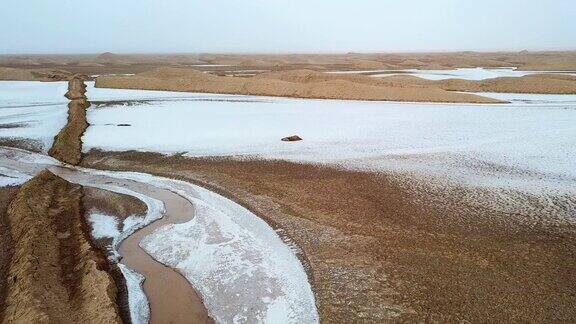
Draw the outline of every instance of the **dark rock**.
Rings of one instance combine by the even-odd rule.
[[[288,142],[295,141],[300,141],[303,139],[297,135],[293,135],[291,136],[285,137],[280,140],[285,141],[290,141]]]

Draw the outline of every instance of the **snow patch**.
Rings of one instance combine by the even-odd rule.
[[[40,142],[45,153],[52,145],[54,137],[67,122],[67,100],[64,96],[67,88],[67,82],[36,82],[14,81],[0,81],[0,125],[13,125],[10,127],[0,127],[0,137],[6,138],[23,139],[27,139]]]
[[[116,217],[98,213],[91,213],[88,219],[92,226],[92,235],[95,239],[110,238],[114,238],[120,235],[120,231],[118,229],[118,221]]]
[[[150,314],[150,309],[147,297],[144,292],[142,286],[145,279],[144,276],[134,271],[123,264],[119,263],[118,266],[124,277],[126,282],[128,293],[128,299],[131,322],[134,324],[146,324],[149,322]]]
[[[0,187],[13,186],[18,186],[22,184],[32,178],[32,176],[11,168],[0,166]]]

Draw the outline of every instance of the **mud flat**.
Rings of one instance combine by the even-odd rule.
[[[190,69],[170,68],[161,68],[137,74],[133,76],[101,76],[96,79],[95,87],[106,88],[158,90],[215,93],[287,97],[333,99],[384,101],[437,102],[472,103],[501,103],[501,101],[476,95],[449,92],[439,88],[420,86],[405,85],[401,87],[389,86],[376,80],[365,77],[347,78],[334,75],[326,75],[318,72],[304,71],[309,74],[314,73],[315,79],[311,77],[299,78],[290,78],[295,72],[288,72],[288,78],[283,77],[283,72],[278,76],[274,74],[265,74],[250,78],[217,76]]]
[[[81,204],[82,190],[80,186],[73,185],[45,170],[23,185],[18,190],[8,209],[7,218],[13,243],[13,253],[7,277],[7,290],[3,322],[96,322],[121,323],[116,304],[116,288],[112,278],[107,272],[107,264],[103,256],[91,246],[86,232]]]

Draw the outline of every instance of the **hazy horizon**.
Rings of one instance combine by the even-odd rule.
[[[258,0],[242,3],[231,0],[218,0],[207,3],[196,1],[170,0],[160,3],[150,0],[139,0],[84,2],[65,0],[56,3],[39,0],[26,1],[5,0],[0,16],[0,54],[95,54],[104,52],[153,54],[168,53],[240,53],[245,54],[383,52],[514,51],[525,50],[576,50],[576,1],[552,0],[545,3],[528,3],[518,0],[501,1],[445,0],[432,1],[420,0],[395,1],[361,0],[352,3],[341,0],[314,0],[272,1]]]

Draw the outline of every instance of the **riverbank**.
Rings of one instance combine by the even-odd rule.
[[[103,255],[91,245],[85,225],[81,203],[82,187],[73,185],[47,171],[43,171],[20,187],[10,204],[6,216],[12,241],[13,253],[7,275],[7,286],[3,322],[98,322],[121,323],[116,302],[116,287],[108,272],[108,265]]]
[[[576,287],[566,279],[575,275],[576,227],[564,214],[543,207],[549,202],[528,194],[485,190],[454,186],[434,188],[424,182],[390,175],[348,171],[311,165],[284,162],[217,159],[193,159],[148,153],[110,153],[91,151],[85,158],[83,165],[102,169],[142,171],[198,183],[235,199],[291,238],[306,256],[311,275],[311,282],[317,298],[321,321],[363,320],[454,321],[570,321],[576,318],[575,299]],[[552,197],[564,209],[575,204],[572,198]],[[485,201],[496,202],[486,206]]]

